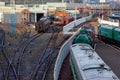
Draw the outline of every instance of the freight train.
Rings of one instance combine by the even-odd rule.
[[[98,35],[99,39],[100,39],[106,42],[115,44],[119,46],[120,46],[120,28],[118,27],[106,24],[102,24],[98,26]]]
[[[42,18],[37,22],[35,24],[35,29],[38,33],[42,32],[46,32],[47,30],[50,26],[51,23],[52,25],[52,20],[49,18]]]
[[[74,78],[74,80],[119,80],[118,78],[113,72],[109,66],[101,59],[95,51],[89,44],[80,43],[78,44],[73,44],[70,49],[71,50],[70,53],[70,60],[69,58],[70,64]]]
[[[80,43],[85,43],[91,45],[93,48],[94,44],[95,40],[94,42],[95,36],[94,27],[92,25],[88,25],[83,27],[82,28],[79,33],[73,41],[73,44]]]

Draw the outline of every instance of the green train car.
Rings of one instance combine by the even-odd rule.
[[[102,35],[100,36],[105,37],[111,39],[112,39],[114,35],[113,32],[116,27],[111,26],[106,24],[101,24],[103,25],[99,25],[98,28],[98,35]]]
[[[94,37],[95,39],[94,31],[94,27],[93,26],[89,26],[87,27],[83,27],[80,31],[79,33],[73,41],[73,44],[80,43],[84,43],[88,44],[92,46],[94,45]]]
[[[114,40],[120,43],[120,28],[115,28],[114,31]]]
[[[102,24],[98,26],[98,36],[102,38],[103,41],[117,44],[119,43],[120,45],[120,28],[115,26],[113,26],[106,24]]]
[[[79,43],[86,43],[91,45],[91,41],[92,42],[90,37],[88,31],[84,29],[81,29],[79,35],[75,38],[73,42],[74,44]]]

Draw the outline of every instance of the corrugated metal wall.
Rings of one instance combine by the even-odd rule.
[[[5,25],[6,23],[10,24],[10,16],[11,14],[10,13],[3,13],[3,19],[1,19],[3,24],[4,23]],[[15,13],[15,17],[16,17],[16,24],[20,24],[21,23],[21,13]],[[30,23],[35,23],[35,13],[30,13],[30,21],[29,21]],[[41,18],[44,15],[44,13],[37,13],[37,16],[36,17],[37,17],[37,19],[39,20],[39,18]],[[12,13],[13,14],[13,13]]]
[[[3,22],[1,23],[10,23],[10,14],[8,13],[3,13]]]
[[[20,13],[16,13],[16,23],[20,23],[21,21],[21,14]]]
[[[5,23],[3,24],[8,23],[9,25],[10,21],[10,15],[12,14],[8,13],[3,13],[3,18],[2,23]],[[21,19],[20,13],[15,13],[16,18],[16,22],[17,24],[20,23],[20,19]]]
[[[9,14],[11,13],[3,13],[3,19],[1,19],[2,24],[3,23],[7,23],[10,24],[10,15],[14,13]],[[19,24],[21,23],[21,14],[19,13],[15,13],[16,23]],[[35,21],[35,13],[30,13],[30,23],[34,23]]]

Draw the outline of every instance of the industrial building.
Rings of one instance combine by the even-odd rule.
[[[9,17],[5,17],[6,15],[8,16],[10,15],[8,14],[16,13],[17,15],[18,20],[17,23],[20,23],[21,12],[26,9],[28,10],[30,14],[30,18],[29,18],[31,22],[35,22],[39,20],[40,18],[44,16],[48,16],[49,13],[47,13],[51,10],[53,10],[64,11],[62,12],[66,11],[70,14],[67,14],[72,17],[78,16],[77,17],[88,15],[93,13],[93,14],[97,12],[100,12],[98,13],[102,12],[102,9],[106,10],[110,10],[110,4],[104,3],[106,4],[96,3],[91,4],[77,3],[73,3],[76,2],[80,2],[77,0],[62,0],[62,2],[48,2],[44,4],[26,4],[22,5],[18,4],[20,5],[16,4],[15,6],[14,2],[11,2],[11,6],[9,3],[9,5],[4,2],[0,2],[0,11],[1,15],[4,14],[5,14],[5,16],[3,16],[1,20],[3,24],[4,23],[9,23]],[[84,8],[87,7],[86,10],[81,8]],[[8,19],[3,19],[6,18]],[[110,15],[110,12],[109,13]]]
[[[20,19],[22,11],[27,9],[29,11],[30,15],[30,20],[31,22],[35,22],[39,20],[41,17],[46,16],[48,15],[48,11],[53,10],[63,11],[67,11],[69,14],[69,16],[73,17],[78,14],[80,14],[80,11],[77,9],[80,8],[87,6],[87,5],[80,3],[69,3],[65,2],[63,3],[57,2],[51,3],[53,2],[49,2],[45,4],[33,4],[19,5],[15,5],[14,2],[11,2],[11,5],[6,5],[5,2],[1,2],[0,5],[1,6],[0,9],[1,9],[0,12],[2,14],[7,14],[8,17],[3,16],[2,23],[9,23],[9,15],[14,13],[18,15],[17,18],[20,18],[16,20],[18,20],[17,23],[20,23],[21,22]],[[4,19],[5,18],[7,19]]]

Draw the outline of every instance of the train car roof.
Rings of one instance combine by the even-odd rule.
[[[116,28],[115,27],[115,31],[119,31],[120,33],[120,27]]]
[[[112,71],[109,66],[107,66],[104,62],[92,48],[91,46],[87,44],[82,44],[83,43],[79,44],[73,44],[71,47],[71,51],[72,51],[71,55],[74,57],[75,61],[75,64],[76,62],[78,67],[79,73],[83,76],[83,80],[119,80],[117,77]]]
[[[109,29],[113,29],[114,27],[118,27],[116,26],[105,24],[101,24],[100,23],[101,27]]]
[[[110,18],[119,20],[120,18],[120,14],[116,14],[118,13],[114,14],[110,15],[112,16],[107,16]]]
[[[47,17],[43,17],[39,19],[42,21],[45,21],[50,19]]]

